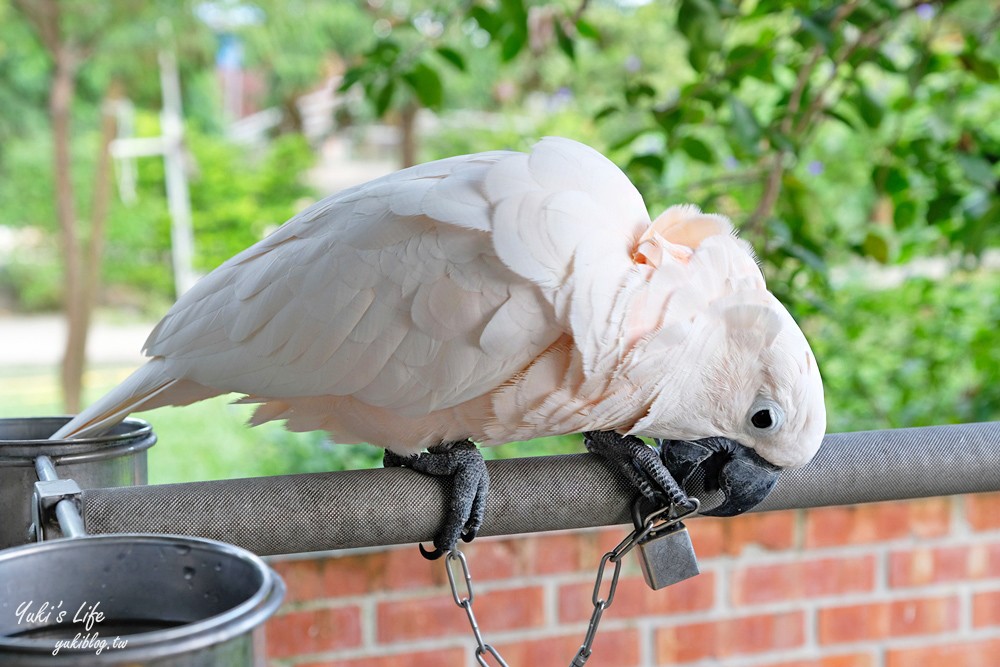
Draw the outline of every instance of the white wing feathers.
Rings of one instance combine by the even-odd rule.
[[[70,423],[62,434],[71,433],[77,424],[123,417],[156,394],[156,403],[189,402],[190,397],[237,391],[262,404],[255,421],[298,415],[298,424],[320,424],[337,434],[386,445],[360,430],[361,417],[398,416],[403,422],[380,431],[398,437],[407,423],[418,424],[428,434],[443,432],[430,418],[441,410],[441,419],[501,421],[505,412],[553,400],[538,393],[510,394],[495,416],[474,417],[455,408],[514,383],[543,352],[550,358],[529,371],[547,379],[560,375],[561,396],[573,392],[573,384],[600,376],[633,340],[607,340],[621,334],[621,322],[633,318],[639,335],[661,324],[647,314],[627,313],[636,282],[649,281],[651,276],[636,269],[633,253],[651,223],[640,195],[618,168],[594,150],[565,138],[541,140],[530,154],[495,152],[453,158],[414,167],[339,193],[303,211],[264,240],[224,263],[179,299],[149,337],[144,350],[154,359],[127,382]],[[307,407],[351,411],[353,416],[307,415]]]

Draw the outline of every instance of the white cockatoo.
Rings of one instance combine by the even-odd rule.
[[[481,456],[472,444],[491,445],[557,434],[588,433],[587,446],[615,462],[644,493],[663,493],[676,503],[689,502],[673,477],[688,478],[699,465],[713,477],[704,486],[727,492],[715,514],[738,514],[764,498],[781,468],[803,465],[816,453],[825,430],[824,392],[816,361],[801,330],[767,287],[750,247],[736,237],[727,218],[676,205],[652,221],[638,191],[614,164],[588,146],[564,138],[545,138],[528,153],[496,151],[444,159],[406,169],[328,197],[292,218],[268,237],[222,264],[181,297],[146,340],[147,363],[51,437],[82,438],[104,432],[133,412],[189,403],[233,391],[245,395],[241,402],[258,404],[252,424],[284,419],[289,430],[325,430],[339,443],[367,442],[386,449],[386,463],[455,477],[452,516],[435,540],[439,553],[477,532],[485,506],[487,475]],[[659,453],[635,436],[661,439],[665,467]]]

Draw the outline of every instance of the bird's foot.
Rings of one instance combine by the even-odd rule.
[[[421,544],[419,548],[423,556],[432,561],[453,550],[459,538],[470,543],[475,537],[482,524],[485,513],[489,487],[489,476],[481,453],[471,441],[449,442],[429,448],[427,452],[409,456],[401,456],[386,449],[383,461],[384,467],[406,467],[428,475],[450,477],[452,482],[445,523],[433,540],[435,549],[429,551]]]
[[[659,507],[670,503],[681,508],[689,510],[695,509],[697,505],[687,494],[661,460],[660,452],[634,436],[624,436],[612,431],[597,431],[584,433],[584,442],[588,451],[601,457],[608,461],[627,478],[630,483],[648,500]]]

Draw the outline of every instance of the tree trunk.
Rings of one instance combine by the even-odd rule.
[[[105,239],[105,229],[112,196],[112,161],[110,146],[115,137],[117,128],[113,104],[121,98],[120,86],[113,82],[106,93],[101,108],[101,132],[94,174],[89,232],[86,242],[84,260],[80,268],[83,286],[78,326],[79,330],[75,336],[69,336],[76,346],[71,353],[68,345],[66,359],[72,358],[80,360],[71,368],[75,374],[69,378],[73,394],[78,402],[76,407],[67,408],[74,412],[78,411],[83,384],[83,372],[86,360],[86,345],[93,313],[98,299]]]
[[[409,101],[400,111],[399,128],[400,126],[400,147],[401,167],[404,168],[415,165],[417,162],[418,144],[416,123],[417,113],[419,108],[417,104]]]
[[[113,117],[106,115],[102,120],[102,138],[95,171],[90,231],[84,246],[77,215],[72,170],[72,111],[79,69],[100,33],[95,31],[90,41],[78,42],[67,36],[62,3],[58,0],[15,0],[14,5],[29,22],[52,61],[53,71],[49,93],[49,111],[52,130],[52,147],[54,194],[63,267],[63,297],[67,331],[60,376],[65,411],[76,412],[80,410],[87,338],[91,314],[99,286],[101,257],[103,253],[104,231],[111,195],[111,161],[109,146],[114,137],[115,129]],[[110,100],[120,96],[119,87],[112,83],[106,96]]]
[[[53,163],[56,206],[64,271],[63,279],[64,308],[66,317],[67,333],[61,370],[61,383],[66,411],[75,413],[80,409],[82,380],[85,358],[87,316],[85,298],[86,286],[83,275],[83,264],[71,171],[72,163],[71,154],[72,136],[71,119],[77,64],[73,53],[65,44],[58,44],[52,53],[55,67],[51,85],[49,105],[53,135]]]

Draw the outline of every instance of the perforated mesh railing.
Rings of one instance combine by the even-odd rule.
[[[403,469],[391,468],[139,487],[85,490],[81,501],[88,533],[141,532],[172,533],[202,536],[235,544],[262,555],[429,541],[440,525],[445,506],[446,482]],[[833,434],[827,436],[818,455],[807,467],[784,472],[771,494],[755,511],[811,507],[1000,490],[1000,422]],[[632,489],[600,459],[588,454],[490,461],[491,494],[481,535],[501,535],[628,523]]]

